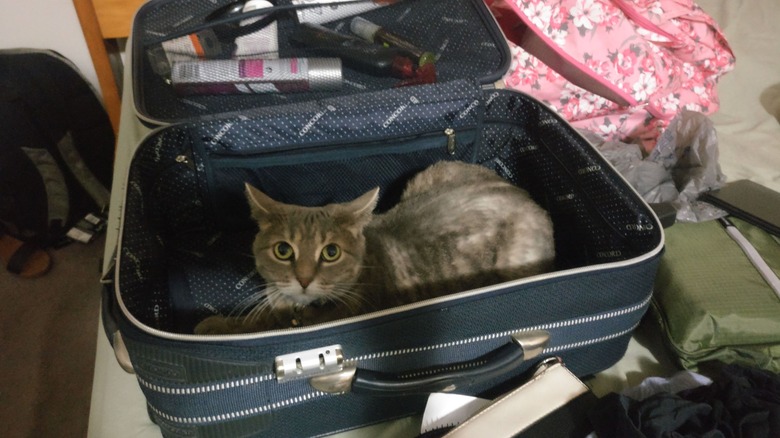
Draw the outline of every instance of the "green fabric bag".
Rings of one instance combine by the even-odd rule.
[[[780,373],[780,298],[761,276],[742,250],[716,220],[700,223],[678,223],[666,230],[666,251],[662,259],[655,287],[652,309],[670,346],[685,369],[697,370],[700,363],[715,360],[726,363],[736,363],[757,367]],[[751,243],[774,272],[780,275],[780,238],[736,218],[729,218]]]

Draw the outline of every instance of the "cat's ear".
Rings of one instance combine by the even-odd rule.
[[[375,208],[378,201],[379,187],[370,190],[354,200],[344,204],[341,203],[342,211],[349,215],[351,219],[363,224],[367,223],[371,220],[372,213]]]
[[[248,183],[245,183],[245,188],[246,196],[250,206],[251,213],[253,218],[258,221],[269,214],[272,210],[277,209],[280,203],[279,203]]]
[[[355,215],[363,215],[372,213],[375,208],[378,201],[379,187],[375,187],[349,203],[348,206]]]

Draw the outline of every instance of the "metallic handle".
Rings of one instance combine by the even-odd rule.
[[[351,391],[357,393],[379,396],[392,396],[414,394],[423,394],[435,392],[449,392],[500,376],[518,367],[525,361],[540,355],[549,341],[549,333],[545,331],[530,331],[512,334],[510,342],[475,360],[437,367],[446,371],[424,370],[409,371],[398,375],[350,367],[335,373],[317,376],[310,379],[311,386],[320,391],[330,393],[342,393]],[[404,378],[403,374],[418,377]]]

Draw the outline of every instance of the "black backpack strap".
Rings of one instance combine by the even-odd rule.
[[[41,230],[47,234],[34,240],[46,243],[54,236],[62,235],[70,213],[70,197],[64,175],[55,158],[47,148],[39,145],[17,145],[20,152],[15,154],[19,161],[23,155],[36,170],[46,191],[41,196],[45,196],[46,215],[46,230]],[[27,123],[28,128],[34,129],[43,137],[41,141],[51,141],[50,130],[44,129],[37,120],[36,116],[26,100],[15,90],[0,83],[1,104],[18,114],[12,116]],[[21,187],[12,188],[7,184],[3,184],[1,188],[8,203],[8,208],[18,209],[23,207],[16,202],[11,202],[11,197],[21,201],[23,196],[30,196],[31,191],[24,195],[20,194],[16,195],[10,192]],[[39,224],[16,224],[21,228],[38,229]],[[24,129],[22,125],[17,128]],[[24,202],[23,205],[31,205]],[[14,212],[5,212],[10,214]]]
[[[8,213],[4,207],[0,218],[14,225],[11,229],[25,232],[12,231],[17,237],[45,245],[57,245],[70,241],[64,236],[89,213],[99,216],[106,211],[109,202],[114,142],[114,136],[103,107],[86,80],[71,62],[55,52],[47,50],[0,50],[0,120],[6,120],[4,126],[13,127],[0,151],[4,162],[0,164],[9,177],[0,176],[0,183],[7,182],[0,193],[19,213]],[[17,169],[24,169],[20,172],[8,172]]]

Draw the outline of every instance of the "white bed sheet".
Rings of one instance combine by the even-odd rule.
[[[749,179],[780,192],[780,2],[773,0],[699,0],[698,4],[720,24],[736,58],[736,65],[734,70],[721,78],[718,87],[721,106],[718,112],[710,116],[718,131],[721,169],[729,180]]]
[[[711,116],[718,132],[721,168],[729,180],[750,179],[778,191],[780,186],[780,3],[776,0],[699,0],[698,4],[720,24],[737,59],[735,69],[721,79],[718,88],[721,105],[720,111]],[[101,327],[98,333],[96,361],[88,436],[92,438],[160,437],[159,429],[148,419],[144,398],[134,377],[121,370]],[[637,384],[645,377],[653,375],[669,375],[675,368],[658,344],[658,338],[640,328],[630,343],[625,357],[613,367],[601,373],[590,383],[598,396]],[[124,99],[118,144],[104,268],[108,269],[116,242],[126,170],[137,143],[149,130],[139,123],[134,113],[131,98]],[[413,436],[419,420],[412,418],[392,425],[347,433],[342,437],[390,437]],[[132,91],[128,80],[124,90],[125,96],[131,96]],[[124,77],[130,77],[128,67]]]

